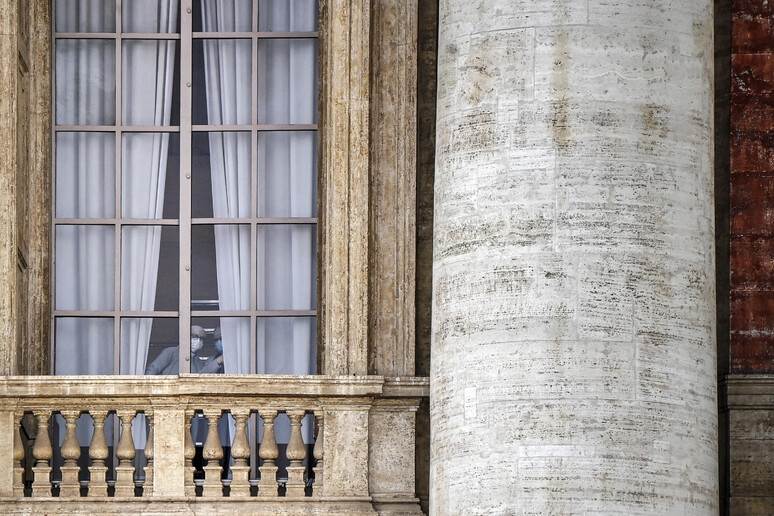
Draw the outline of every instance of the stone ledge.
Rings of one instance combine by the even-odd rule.
[[[726,400],[725,404],[721,404],[721,410],[758,409],[765,409],[774,410],[774,374],[736,374],[728,375],[719,382],[719,396],[721,400]]]
[[[29,498],[21,500],[0,499],[0,514],[17,515],[57,514],[78,515],[111,514],[175,515],[179,514],[192,515],[289,515],[322,515],[354,515],[377,516],[368,498],[343,500],[333,498],[309,499],[302,501],[262,501],[227,498],[211,500],[192,499],[188,498],[157,501],[134,499],[108,498],[99,500],[84,498],[69,500],[54,498]]]
[[[427,397],[429,393],[429,379],[422,377],[385,378],[381,376],[326,376],[320,375],[298,376],[270,375],[187,375],[162,377],[156,376],[0,376],[0,398],[61,397],[96,397],[127,398],[136,397],[173,398],[178,396],[217,397],[261,396],[290,396],[297,398],[371,396],[410,397]]]

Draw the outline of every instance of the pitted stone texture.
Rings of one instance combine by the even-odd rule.
[[[447,0],[440,3],[431,403],[431,514],[712,514],[718,508],[712,140],[712,4],[707,0],[617,0],[559,1]]]

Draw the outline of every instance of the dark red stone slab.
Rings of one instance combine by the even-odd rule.
[[[769,290],[774,286],[774,238],[758,238],[751,240],[736,238],[731,241],[730,246],[731,289],[735,291],[746,290]]]
[[[743,94],[753,95],[774,93],[774,54],[770,53],[734,53],[732,56],[731,89],[732,95]]]
[[[774,372],[774,338],[768,335],[751,333],[753,334],[734,335],[732,331],[732,341],[730,353],[730,371],[733,373],[770,373]]]

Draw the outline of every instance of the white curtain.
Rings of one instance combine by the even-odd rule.
[[[242,124],[251,122],[251,45],[249,40],[204,40],[204,57],[208,124]],[[209,136],[213,215],[217,218],[249,217],[251,192],[251,149],[250,132],[211,132]],[[245,225],[216,225],[214,229],[219,303],[220,310],[250,310],[250,227]],[[248,318],[221,318],[224,370],[228,374],[250,373],[250,323]],[[233,0],[202,0],[202,20],[205,31],[235,31],[238,23],[251,18],[250,4]]]
[[[309,40],[260,40],[258,58],[259,72],[258,97],[259,124],[307,124],[316,122],[316,44]],[[262,133],[258,142],[259,192],[258,207],[260,217],[313,217],[316,200],[315,180],[316,138],[313,132],[289,132],[285,133]],[[258,237],[258,309],[314,309],[315,290],[312,275],[316,256],[314,226],[289,226],[260,227]],[[241,41],[205,40],[204,49],[208,122],[212,124],[242,124],[251,122],[251,48]],[[250,215],[250,142],[245,133],[211,133],[209,139],[214,217],[245,217]],[[315,373],[314,322],[312,318],[284,318],[259,321],[257,341],[257,373],[310,374]],[[221,310],[249,309],[250,276],[249,227],[231,225],[215,227],[218,292]],[[260,0],[258,5],[260,30],[281,31],[314,31],[317,9],[315,0],[292,0],[281,2]],[[246,373],[250,371],[249,319],[221,318],[225,373]],[[236,0],[202,0],[204,31],[237,31],[238,23],[250,17],[250,5]],[[290,427],[280,421],[276,429],[279,442],[287,442]]]
[[[123,90],[122,115],[126,125],[169,125],[171,117],[175,47],[174,41],[140,41],[124,41],[123,54]],[[123,140],[122,187],[122,216],[128,218],[161,219],[163,210],[169,139],[169,133],[126,133]],[[122,309],[149,311],[154,309],[161,237],[161,226],[124,227],[122,238],[122,268],[121,299]],[[121,331],[121,374],[144,374],[152,324],[152,318],[136,318],[123,320]],[[125,28],[157,32],[174,32],[177,21],[177,0],[166,0],[151,4],[124,3]],[[127,7],[135,7],[127,12]]]
[[[56,93],[57,124],[108,124],[115,123],[115,49],[113,41],[72,40],[57,42]],[[57,217],[115,217],[115,138],[112,133],[60,133],[57,139]],[[110,226],[60,226],[57,230],[57,260],[56,301],[58,309],[114,309],[114,232]],[[125,41],[122,50],[122,119],[126,125],[170,125],[175,45],[173,41]],[[169,133],[125,133],[122,142],[122,218],[158,219],[162,216],[169,138]],[[61,374],[113,374],[112,354],[113,332],[111,319],[63,319],[57,322],[56,373]],[[131,310],[154,310],[161,232],[160,226],[124,227],[122,237],[121,308]],[[92,0],[70,0],[57,6],[57,26],[73,31],[113,30],[108,21],[115,18],[113,6]],[[161,0],[152,3],[124,2],[124,29],[157,32],[173,32],[177,22],[177,0]],[[121,374],[143,374],[153,319],[124,319],[121,328]],[[137,448],[143,448],[145,443],[144,418],[140,416],[133,433]],[[78,431],[81,440],[87,439],[90,430],[79,424]]]
[[[57,217],[111,217],[115,215],[114,175],[115,143],[112,133],[60,133],[57,139]],[[68,40],[57,43],[57,121],[61,124],[111,124],[115,122],[114,78],[115,52],[112,41]],[[113,309],[113,253],[115,235],[107,226],[89,227],[60,227],[57,234],[57,309]],[[166,125],[170,123],[175,44],[171,41],[126,41],[122,50],[123,64],[122,123],[130,125]],[[154,219],[162,216],[169,138],[169,133],[125,133],[122,144],[122,217]],[[122,237],[122,309],[152,310],[154,305],[161,231],[159,227],[125,227]],[[57,373],[112,374],[112,364],[93,364],[107,354],[94,353],[94,342],[113,342],[112,329],[97,319],[94,324],[62,322],[69,327],[57,335]],[[127,319],[121,329],[121,374],[143,374],[152,324],[152,319]],[[72,31],[96,30],[110,25],[105,20],[114,18],[113,7],[87,0],[71,1],[57,8],[57,25]],[[163,0],[152,5],[133,2],[124,3],[125,27],[136,26],[161,32],[174,31],[177,21],[177,0]]]
[[[61,125],[110,124],[115,123],[115,42],[103,40],[72,39],[56,41],[56,122]],[[111,217],[115,215],[115,135],[103,133],[74,132],[57,134],[57,150],[56,215],[61,218],[84,218]],[[114,308],[113,286],[114,270],[114,234],[108,226],[57,226],[55,234],[57,248],[55,308],[67,310],[108,310]],[[111,320],[91,318],[61,318],[56,321],[57,352],[55,356],[55,369],[58,374],[113,374],[113,331]],[[114,29],[114,11],[105,4],[87,0],[71,0],[57,6],[56,26],[58,31],[94,31]]]
[[[259,215],[271,217],[314,217],[316,202],[316,165],[317,148],[315,132],[262,132],[258,142],[259,184]],[[316,101],[317,51],[314,39],[262,40],[259,49],[259,122],[270,124],[308,124],[316,122],[317,105]],[[260,227],[258,235],[258,306],[262,309],[310,310],[315,308],[316,295],[313,274],[316,257],[316,237],[313,226],[301,225]],[[314,321],[310,318],[277,318],[258,321],[258,373],[283,374],[315,374],[315,348]],[[317,6],[314,0],[291,0],[286,2],[259,0],[261,30],[284,31],[316,31]]]

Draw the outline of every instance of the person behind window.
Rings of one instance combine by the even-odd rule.
[[[215,354],[208,353],[204,345],[206,338],[206,330],[200,326],[194,325],[191,329],[191,373],[223,373],[223,366],[222,345],[215,344]],[[145,368],[145,375],[177,375],[179,370],[179,347],[169,347],[162,351],[154,361]],[[216,331],[216,340],[220,343],[220,330],[219,327]],[[209,351],[213,350],[211,345]]]

